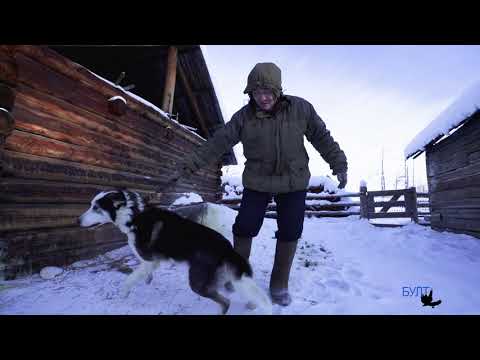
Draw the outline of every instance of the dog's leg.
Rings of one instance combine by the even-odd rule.
[[[199,293],[200,295],[204,297],[209,298],[217,303],[221,306],[221,314],[224,315],[226,314],[230,306],[230,300],[223,296],[217,291],[215,290],[216,291],[212,291],[203,293]]]
[[[209,298],[215,302],[220,305],[222,314],[226,314],[228,310],[230,305],[230,301],[219,293],[218,292],[215,283],[217,281],[215,276],[216,268],[199,262],[195,262],[191,264],[189,271],[189,283],[192,290],[196,293],[203,297]]]
[[[153,278],[153,272],[157,269],[160,264],[160,261],[156,260],[148,263],[147,273],[148,271],[145,281],[145,283],[149,285],[152,282]]]
[[[132,288],[135,284],[143,279],[147,282],[149,280],[151,281],[153,278],[152,272],[158,267],[159,263],[158,261],[146,262],[148,261],[142,261],[141,263],[133,273],[128,276],[125,282],[121,292],[121,296],[125,298],[128,296]]]

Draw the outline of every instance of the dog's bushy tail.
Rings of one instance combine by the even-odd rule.
[[[241,255],[234,251],[232,251],[228,256],[227,262],[230,275],[230,280],[234,290],[240,294],[246,301],[260,308],[270,315],[272,312],[272,304],[267,294],[254,282],[252,269],[248,261],[244,259]]]
[[[239,279],[232,281],[233,286],[236,291],[249,302],[253,303],[254,305],[259,307],[263,310],[268,314],[272,314],[272,304],[267,294],[260,288],[258,286],[252,278],[252,277],[244,273]]]

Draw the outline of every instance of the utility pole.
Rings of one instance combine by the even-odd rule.
[[[407,162],[405,159],[405,168],[404,172],[405,182],[405,189],[408,189],[408,181],[409,183],[408,174],[408,169]]]
[[[385,190],[385,186],[384,169],[384,150],[382,147],[382,154],[381,171],[381,188],[383,192]]]
[[[412,170],[413,174],[412,177],[413,185],[411,186],[415,187],[415,172],[414,159],[412,159]]]

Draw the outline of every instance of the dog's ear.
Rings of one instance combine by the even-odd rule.
[[[108,196],[109,199],[112,203],[115,209],[119,209],[121,207],[126,205],[126,199],[122,191],[117,191],[112,193]]]

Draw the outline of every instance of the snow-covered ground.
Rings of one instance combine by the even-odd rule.
[[[378,228],[355,216],[346,218],[317,218],[305,219],[304,233],[299,243],[291,274],[290,287],[294,302],[288,307],[273,306],[275,314],[480,314],[480,241],[467,235],[436,232],[427,227],[411,224],[398,228]],[[119,289],[128,272],[138,264],[127,246],[90,260],[79,262],[67,268],[53,279],[45,280],[38,274],[25,278],[0,283],[0,314],[216,314],[218,309],[216,304],[193,293],[188,286],[187,268],[185,264],[165,262],[155,273],[151,284],[138,284],[126,300],[119,297]],[[254,241],[251,259],[255,281],[266,291],[274,255],[276,222],[272,219],[266,219],[259,235]],[[213,205],[215,221],[209,223],[232,241],[231,227],[237,212],[224,206]],[[433,300],[441,299],[442,303],[435,308],[422,307],[418,287],[433,287]],[[234,295],[229,314],[260,314],[246,309],[240,298]]]

